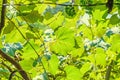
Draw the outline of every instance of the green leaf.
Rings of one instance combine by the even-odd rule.
[[[87,62],[83,65],[82,66],[80,69],[81,77],[83,77],[85,73],[91,69],[91,64],[88,62]]]
[[[69,2],[69,0],[58,0],[58,3],[64,3]]]
[[[84,25],[82,25],[79,30],[81,31],[79,32],[83,34],[83,38],[90,38],[88,39],[92,40],[92,37],[93,35],[91,30],[90,27],[88,27]]]
[[[96,48],[96,52],[95,57],[97,66],[98,65],[102,65],[102,66],[106,65],[106,55],[104,49],[100,48]]]
[[[44,14],[44,18],[47,20],[53,17],[53,14],[51,12],[47,12]]]
[[[5,35],[6,37],[5,41],[7,42],[11,42],[9,43],[13,42],[11,43],[15,42],[13,43],[18,42],[24,42],[25,40],[21,34],[20,34],[18,30],[14,29],[13,31],[12,29],[12,32],[8,34]],[[27,29],[26,28],[26,27],[27,26],[23,27],[19,27],[19,29],[22,33],[24,36]],[[18,38],[18,36],[19,36],[19,37]]]
[[[66,68],[64,69],[66,73],[66,80],[81,80],[81,76],[82,78],[80,70],[73,66],[66,66],[68,67],[64,67]]]
[[[52,54],[51,59],[49,61],[49,68],[50,74],[51,72],[54,76],[56,74],[58,70],[59,60],[55,54]]]
[[[52,42],[50,47],[51,51],[55,52],[56,53],[66,55],[67,53],[68,52],[72,50],[74,45],[74,34],[72,30],[68,28],[64,27],[60,27],[55,33],[56,36],[56,40],[53,42]]]
[[[33,1],[33,2],[38,0],[27,0],[31,2]]]
[[[82,48],[83,50],[84,45],[83,40],[81,36],[76,36],[75,39],[75,48]]]
[[[32,64],[34,60],[29,58],[30,59],[26,58],[28,59],[24,58],[25,59],[19,62],[21,66],[22,66],[24,70],[28,71],[32,70],[33,67]],[[27,57],[29,57],[28,55]]]
[[[111,45],[111,47],[110,47],[112,51],[116,52],[120,52],[120,47],[119,49],[120,43],[120,34],[116,34],[111,36],[109,41]]]
[[[22,51],[24,51],[20,54],[22,54],[22,58],[29,59],[31,58],[36,59],[37,56],[34,50],[30,45],[29,43],[26,43],[23,47]],[[32,39],[30,40],[29,41],[38,53],[39,49],[40,51],[40,49],[39,45],[35,44],[34,40]],[[29,56],[29,57],[28,58],[28,56]]]
[[[33,65],[34,68],[37,64],[37,60],[34,60]]]
[[[65,14],[64,12],[65,17],[70,18],[74,18],[76,16],[78,9],[77,8],[79,7],[73,6],[65,6]],[[68,2],[68,4],[69,4],[69,3]]]
[[[52,22],[49,26],[53,29],[55,29],[63,24],[64,18],[64,16],[63,15],[59,15],[56,20]],[[51,21],[51,20],[50,19],[50,21]]]
[[[17,9],[21,12],[17,15],[25,16],[22,14],[27,13],[33,10],[36,6],[34,5],[29,5],[25,6],[18,6]]]
[[[32,11],[32,12],[24,17],[26,21],[30,23],[39,22],[39,21],[42,22],[43,20],[43,16],[42,16],[37,12],[39,11]]]
[[[110,24],[114,25],[119,23],[120,21],[120,19],[119,19],[117,14],[116,14],[112,15],[112,17],[110,19],[109,24]]]
[[[6,77],[6,79],[9,75],[9,71],[7,69],[1,68],[0,69],[0,77]]]
[[[84,51],[84,45],[83,47],[76,49],[72,50],[70,53],[72,56],[73,57],[79,56],[80,57]]]
[[[105,11],[105,12],[102,16],[103,20],[104,18],[105,20],[108,15],[108,11]]]
[[[120,15],[120,6],[118,12]]]
[[[48,26],[47,26],[40,22],[34,22],[36,23],[31,23],[30,26],[31,27],[33,31],[37,32],[37,31],[41,30],[45,31],[44,30],[48,29]]]
[[[93,17],[94,19],[99,21],[102,20],[102,17],[105,12],[106,11],[102,11],[99,9],[95,9],[95,11],[93,13]],[[98,15],[99,13],[99,17]]]
[[[48,0],[46,1],[50,1],[55,2],[59,0]]]
[[[47,66],[49,65],[47,60],[45,56],[43,56],[41,60],[43,65],[46,71],[47,70],[48,70],[49,67]]]
[[[30,31],[26,31],[26,38],[29,39],[35,39],[35,37],[34,33]]]
[[[0,49],[3,47],[2,42],[1,40],[0,43]]]
[[[110,47],[106,52],[107,57],[111,60],[109,61],[116,60],[117,54],[117,53],[111,50],[110,51]]]
[[[39,63],[41,63],[41,57],[38,57],[38,58],[34,60],[33,65],[33,67],[37,67],[35,66]]]
[[[105,33],[107,29],[108,23],[109,22],[100,21],[102,22],[99,22],[98,26],[97,26],[93,29],[94,35],[98,37],[102,37]]]
[[[3,34],[7,34],[11,32],[14,28],[14,24],[12,22],[8,22],[7,27],[6,25],[3,31]]]

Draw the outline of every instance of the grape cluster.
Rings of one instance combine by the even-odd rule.
[[[73,17],[76,13],[75,8],[72,6],[66,6],[65,9],[65,13],[66,11],[67,15]]]

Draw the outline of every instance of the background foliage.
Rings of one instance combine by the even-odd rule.
[[[105,80],[106,76],[110,70],[111,74],[110,75],[110,80],[120,80],[120,51],[119,45],[120,47],[120,10],[118,5],[114,5],[112,12],[108,13],[108,10],[105,5],[100,5],[100,3],[106,3],[106,0],[74,0],[74,4],[68,0],[34,0],[8,0],[8,4],[6,13],[5,26],[2,30],[0,38],[0,46],[1,50],[12,58],[19,62],[19,63],[27,73],[32,80],[89,80]],[[3,63],[10,67],[13,71],[16,70],[14,66],[0,56],[0,80],[8,80],[11,73],[9,69],[2,64]],[[23,80],[19,73],[16,72],[12,77],[12,80]],[[115,3],[119,3],[119,0],[114,0]],[[94,6],[90,6],[89,4],[98,4]],[[0,0],[0,4],[2,3]],[[1,5],[0,8],[1,11]]]

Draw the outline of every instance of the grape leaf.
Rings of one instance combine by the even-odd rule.
[[[110,19],[109,24],[113,24],[114,25],[119,23],[120,21],[120,20],[117,15],[118,14],[116,14],[112,15],[112,17]]]
[[[80,70],[73,66],[66,66],[64,70],[65,70],[67,77],[66,76],[67,80],[81,80],[81,74]]]
[[[88,62],[83,65],[82,66],[80,69],[81,77],[83,77],[86,72],[91,69],[91,64]]]
[[[52,54],[51,59],[49,61],[49,68],[50,74],[51,72],[54,76],[56,74],[58,69],[59,61],[56,55],[54,54]]]
[[[101,48],[96,48],[96,52],[95,57],[97,66],[98,65],[103,65],[101,66],[106,65],[106,56],[105,51]]]
[[[56,37],[56,40],[53,42],[52,42],[50,47],[51,51],[55,52],[56,53],[66,55],[67,53],[68,52],[73,49],[74,43],[74,34],[72,30],[68,28],[64,27],[60,27],[55,33]]]

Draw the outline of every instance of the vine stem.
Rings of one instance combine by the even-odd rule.
[[[2,2],[2,6],[1,15],[0,28],[0,33],[2,29],[4,27],[5,19],[6,6],[4,4],[8,3],[7,2],[7,0],[3,0]]]
[[[12,58],[5,53],[0,50],[0,55],[5,59],[16,67],[18,71],[25,80],[30,80],[27,74],[23,69],[18,62],[17,62]]]
[[[26,38],[23,34],[15,24],[13,21],[12,21],[6,16],[9,21],[14,24],[15,27],[21,35],[27,42],[32,48],[35,52],[37,55],[38,57],[39,55],[33,46]]]
[[[12,71],[12,69],[7,65],[3,62],[0,63],[7,68],[11,73]]]
[[[9,80],[12,80],[12,78],[17,71],[17,70],[13,71],[12,71],[9,77]]]
[[[106,72],[105,80],[109,80],[112,67],[113,63],[113,61],[111,61],[111,62],[108,66]]]
[[[22,36],[33,49],[37,55],[39,59],[40,56],[33,46],[32,45],[25,37],[23,34],[15,24],[13,21],[12,21],[6,16],[8,20],[12,22],[16,28]],[[47,78],[49,80],[47,72],[42,61],[41,62],[41,63],[43,67],[45,74],[46,72]],[[25,18],[21,16],[24,21],[26,21],[27,24],[27,25],[31,26],[30,25],[25,19]],[[22,12],[20,11],[13,6],[13,8],[14,8],[20,13]],[[31,30],[35,33],[32,29]],[[38,36],[40,38],[37,34],[35,35]]]
[[[42,4],[50,5],[54,5],[67,6],[90,6],[88,7],[93,6],[97,6],[106,5],[106,1],[105,3],[101,3],[87,4],[67,4],[59,3],[55,2],[57,3],[49,2],[43,2],[37,1],[39,2],[33,2],[26,4],[21,4],[23,3],[19,4],[13,4],[16,6],[25,6],[29,5]],[[120,3],[116,2],[118,3],[112,3],[115,5],[120,5]],[[5,6],[10,6],[10,4],[2,4]]]

